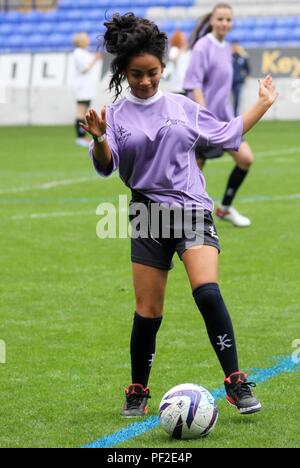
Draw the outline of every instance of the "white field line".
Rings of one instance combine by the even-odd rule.
[[[253,152],[254,158],[254,162],[258,157],[258,159],[266,157],[279,156],[289,155],[293,155],[299,153],[300,155],[300,147],[294,147],[292,148],[285,148],[260,152]],[[224,158],[218,158],[208,161],[211,162],[217,162],[215,161],[226,163],[224,162],[228,162],[228,158],[222,159]],[[229,153],[228,156],[230,157]]]
[[[95,178],[89,177],[84,177],[80,178],[72,179],[67,179],[52,181],[40,184],[33,186],[22,186],[14,188],[8,189],[0,190],[0,194],[4,194],[21,193],[28,191],[37,190],[46,190],[54,188],[61,186],[65,186],[75,184],[82,183],[93,180]]]
[[[36,220],[43,219],[56,218],[88,216],[97,216],[96,212],[88,211],[75,211],[73,212],[69,211],[64,212],[40,213],[35,213],[28,215],[16,215],[9,217],[3,217],[2,220],[16,221],[23,220]],[[274,196],[270,195],[239,198],[239,203],[254,203],[271,202],[291,200],[300,200],[300,192],[295,194],[282,195]],[[128,213],[128,208],[122,208],[117,211],[120,213]]]
[[[15,215],[5,219],[8,219],[12,221],[27,220],[35,220],[53,218],[71,217],[84,216],[95,216],[95,213],[94,213],[90,211],[76,211],[72,212],[63,212],[41,213],[35,213],[28,215]]]
[[[57,180],[44,183],[33,186],[22,186],[14,188],[8,189],[0,190],[0,194],[6,194],[21,193],[29,191],[38,190],[46,190],[62,186],[66,186],[76,184],[88,182],[97,180],[96,177],[90,176],[92,177],[86,177],[70,179]],[[292,148],[285,148],[256,153],[254,155],[255,158],[259,158],[275,156],[280,156],[300,153],[300,147],[296,147]],[[101,178],[101,180],[107,180],[118,175],[118,172],[114,172],[109,178]],[[223,159],[217,159],[211,161],[226,162],[229,160]]]

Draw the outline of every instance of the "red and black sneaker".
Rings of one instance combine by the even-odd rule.
[[[145,388],[140,384],[131,384],[125,390],[126,398],[124,406],[121,415],[125,417],[134,417],[143,416],[148,413],[147,400],[152,397],[150,395],[150,388]]]
[[[258,399],[255,398],[251,391],[251,387],[256,387],[255,383],[246,381],[247,375],[243,372],[235,372],[228,377],[224,379],[225,388],[227,395],[226,400],[227,398],[228,403],[236,407],[241,414],[251,414],[257,412],[261,410],[261,404]]]

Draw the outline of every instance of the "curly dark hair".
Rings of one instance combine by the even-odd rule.
[[[146,19],[135,16],[133,13],[130,12],[123,15],[116,13],[112,16],[112,19],[104,23],[107,29],[104,38],[104,46],[109,53],[115,56],[111,65],[111,69],[113,74],[109,86],[109,90],[115,89],[115,100],[119,97],[122,92],[122,83],[125,79],[125,71],[132,57],[137,55],[150,54],[158,58],[163,66],[167,49],[168,39],[166,34],[160,31],[156,24]]]

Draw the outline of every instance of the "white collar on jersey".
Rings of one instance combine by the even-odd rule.
[[[151,104],[157,101],[161,98],[163,94],[161,90],[158,90],[156,94],[153,96],[147,99],[142,99],[135,96],[130,93],[126,95],[126,98],[130,101],[136,104],[144,105],[146,106]]]
[[[217,46],[221,48],[224,48],[226,45],[227,44],[225,40],[224,39],[221,43],[212,33],[209,33],[208,35],[207,33],[207,37]]]

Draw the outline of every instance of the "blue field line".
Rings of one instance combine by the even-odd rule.
[[[146,432],[157,427],[159,424],[159,420],[158,416],[151,416],[144,420],[130,425],[112,434],[103,437],[83,447],[84,448],[108,448],[113,447],[121,443],[137,437]],[[273,367],[265,369],[251,369],[251,375],[249,379],[254,381],[257,383],[262,383],[285,372],[294,372],[299,365],[300,367],[300,362],[293,361],[291,356],[286,356],[284,357],[273,357],[272,359],[276,361],[276,363]],[[221,387],[211,392],[215,399],[218,400],[225,396],[224,387]]]

